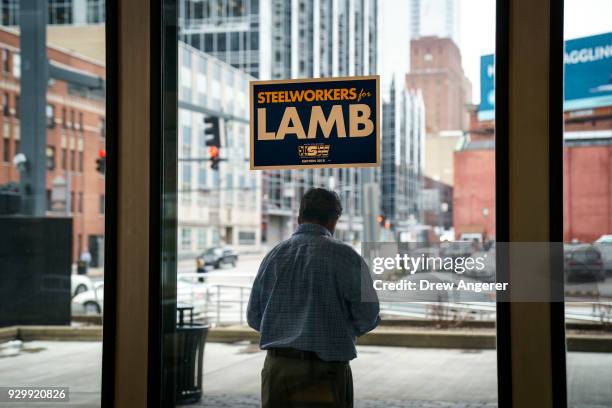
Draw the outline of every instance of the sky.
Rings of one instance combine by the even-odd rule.
[[[454,0],[460,3],[461,16],[460,21],[460,46],[464,70],[467,76],[472,83],[474,104],[479,102],[480,56],[493,53],[495,48],[495,0]],[[379,23],[381,28],[379,48],[380,52],[379,67],[383,83],[394,74],[397,76],[408,71],[409,56],[409,0],[380,0],[379,6],[380,19]],[[612,0],[565,0],[565,38],[570,39],[612,31]]]

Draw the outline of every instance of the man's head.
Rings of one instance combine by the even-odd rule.
[[[300,204],[298,222],[299,224],[306,223],[313,223],[321,225],[325,227],[333,234],[337,222],[342,213],[342,208],[339,197],[335,192],[322,188],[310,188],[303,196]]]

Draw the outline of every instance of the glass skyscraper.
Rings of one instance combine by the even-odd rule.
[[[292,78],[367,75],[376,73],[377,15],[377,0],[187,0],[181,2],[179,13],[180,36],[181,40],[261,79],[288,79]],[[305,190],[312,186],[323,186],[337,190],[343,200],[345,212],[337,228],[337,236],[348,241],[360,240],[363,233],[363,207],[362,186],[365,181],[375,181],[377,170],[345,168],[296,171],[265,171],[263,179],[262,238],[270,242],[277,242],[291,233],[297,221],[294,209]]]

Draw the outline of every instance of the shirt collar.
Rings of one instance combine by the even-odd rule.
[[[331,232],[326,228],[321,225],[317,224],[309,223],[301,223],[298,227],[294,234],[299,234],[303,233],[310,234],[332,236]]]

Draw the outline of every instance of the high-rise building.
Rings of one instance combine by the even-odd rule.
[[[48,10],[48,25],[78,25],[101,24],[105,22],[105,0],[47,0]],[[1,18],[0,16],[1,25],[6,26],[14,26],[19,25],[19,4],[20,0],[1,0],[0,5]]]
[[[395,82],[391,83],[389,95],[383,102],[382,158],[381,171],[381,210],[397,237],[403,236],[404,240],[414,240],[418,239],[416,227],[422,220],[422,200],[425,128],[425,108],[421,93],[417,90],[408,90],[403,87],[403,82],[399,81],[398,87]]]
[[[435,36],[452,39],[456,44],[460,44],[460,0],[410,0],[410,22],[411,38],[415,39],[426,36]]]
[[[180,39],[189,44],[261,79],[287,79],[291,78],[366,75],[376,73],[377,0],[265,0],[185,0],[180,3],[179,15]],[[322,186],[335,188],[344,200],[345,212],[337,227],[337,236],[348,241],[360,239],[363,229],[362,182],[374,177],[375,171],[368,169],[343,168],[299,171],[264,171],[263,176],[263,201],[262,240],[273,243],[288,236],[293,230],[297,221],[295,210],[302,194],[311,186]]]
[[[243,71],[179,41],[179,96],[178,111],[179,115],[178,154],[178,249],[180,254],[196,254],[209,247],[225,244],[243,248],[260,245],[261,211],[261,173],[249,171],[248,156],[249,122],[245,119],[248,109],[248,81],[254,79]],[[204,119],[211,116],[219,117],[220,157],[224,160],[219,163],[217,169],[212,168],[208,156],[207,136],[204,132]]]
[[[471,84],[464,74],[460,51],[456,44],[450,38],[424,37],[411,40],[410,72],[406,76],[406,86],[410,89],[421,89],[426,109],[426,133],[425,174],[436,181],[440,181],[448,185],[453,185],[453,152],[463,133],[468,128],[468,109],[471,99]]]
[[[316,1],[302,0],[185,0],[180,2],[179,13],[180,39],[190,45],[214,56],[260,79],[282,79],[302,77],[322,77],[348,75],[361,75],[375,72],[377,31],[377,0],[320,0]]]

